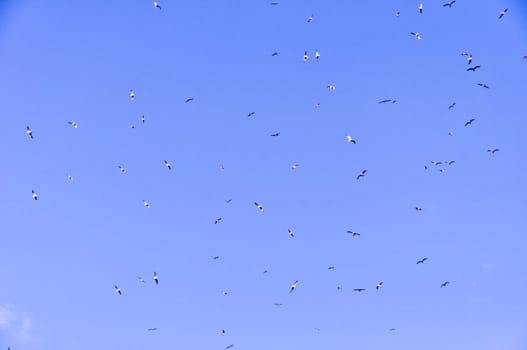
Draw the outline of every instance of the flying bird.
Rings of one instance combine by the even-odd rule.
[[[378,290],[382,288],[383,286],[383,282],[382,281],[380,282],[376,285],[376,289]]]
[[[449,110],[454,108],[456,106],[456,102],[453,102],[448,108]]]
[[[151,208],[151,206],[147,201],[143,200],[143,205],[147,208]]]
[[[292,171],[293,170],[296,170],[299,166],[299,164],[295,163],[291,166]]]
[[[227,294],[228,296],[228,292],[224,290],[221,291],[222,295],[226,296]]]
[[[138,278],[139,282],[144,283],[146,283],[146,281],[144,280],[145,279],[139,276]]]
[[[439,165],[444,164],[440,161],[431,161],[432,164],[436,166]]]
[[[152,332],[152,331],[156,331],[159,329],[157,328],[148,328],[147,331]]]
[[[129,96],[131,101],[134,101],[135,97],[135,93],[134,90],[130,90]]]
[[[171,170],[172,168],[171,163],[167,162],[169,161],[164,160],[164,162],[165,166],[169,169],[167,170]]]
[[[78,128],[78,124],[74,121],[68,121],[68,124],[74,128]]]
[[[278,137],[280,134],[280,132],[277,132],[270,135],[272,137]]]
[[[188,98],[185,100],[185,103],[188,103],[194,100],[194,98],[192,97]]]
[[[226,203],[231,203],[232,202],[232,198],[225,200]]]
[[[141,121],[144,125],[145,121],[145,117],[143,114],[141,117]]]
[[[249,113],[248,112],[247,117],[250,117],[254,115],[256,113],[254,111]]]
[[[488,84],[481,83],[477,83],[478,86],[488,89],[490,89],[490,86],[486,85]]]
[[[153,4],[154,7],[160,10],[161,10],[161,7],[158,2],[154,1]]]
[[[327,85],[328,90],[330,91],[334,91],[336,90],[336,86],[329,84],[331,85]]]
[[[508,9],[509,8],[504,8],[506,9],[501,10],[499,14],[499,19],[500,19],[507,13]]]
[[[390,328],[388,331],[392,332],[396,330],[396,328]],[[454,0],[454,2],[455,2],[455,1]]]
[[[294,237],[294,232],[290,229],[287,230],[289,235],[291,236],[289,237]]]
[[[259,210],[261,211],[259,212],[264,212],[264,209],[262,205],[256,202],[254,202],[254,203]]]
[[[224,329],[222,329],[220,333],[223,337],[226,333]]]
[[[451,283],[449,281],[445,281],[447,282],[442,283],[440,287],[441,288],[445,287],[449,284]]]
[[[119,165],[118,168],[121,173],[126,174],[127,171],[126,170],[123,166]]]
[[[32,192],[32,197],[34,200],[38,200],[38,198],[37,194],[33,189]]]
[[[400,12],[399,11],[395,13],[395,15],[397,18],[400,17]]]
[[[456,162],[453,160],[449,161],[445,161],[445,165],[446,164],[450,166],[454,164]]]
[[[234,348],[234,344],[232,344],[228,345],[225,349],[231,349],[233,346]],[[274,4],[279,4],[277,3],[276,3]]]
[[[423,12],[423,4],[421,3],[420,2],[419,6],[418,10],[419,8],[419,13],[422,14]]]
[[[410,34],[414,36],[419,40],[421,40],[422,37],[421,36],[419,32],[410,32]]]
[[[320,58],[320,54],[318,50],[315,50],[315,56],[316,62],[318,62]]]
[[[159,283],[159,278],[156,272],[154,272],[153,275],[153,279],[157,286]]]
[[[284,304],[282,303],[273,303],[274,306],[281,306]]]
[[[467,58],[468,63],[466,64],[470,65],[472,63],[473,59],[473,58],[472,54],[469,54]]]
[[[309,16],[307,20],[308,23],[311,23],[314,19],[314,15],[313,14]]]
[[[494,149],[488,149],[487,152],[491,152],[489,153],[493,154],[496,152],[500,151],[501,150],[497,148],[492,148]]]
[[[424,210],[420,207],[415,207],[415,211],[421,211]]]
[[[303,61],[304,63],[308,60],[309,56],[308,57],[307,51],[305,51],[303,57]]]
[[[116,285],[114,285],[114,286],[116,293],[119,293],[117,294],[122,295],[121,289]]]
[[[425,257],[426,258],[422,258],[422,259],[417,261],[416,264],[422,264],[427,260],[429,259]]]
[[[74,179],[74,177],[70,175],[67,175],[67,180],[69,181],[73,181]]]
[[[362,177],[364,177],[367,171],[368,170],[362,170],[358,175],[356,178],[358,180]]]
[[[26,128],[26,134],[32,139],[34,138],[33,135],[32,129],[28,126]]]
[[[449,7],[451,8],[456,1],[457,0],[453,0],[448,2],[444,4],[443,3],[443,7]]]
[[[386,99],[382,100],[377,103],[382,104],[383,104],[391,102],[391,103],[395,103],[398,101],[391,99]]]
[[[330,270],[334,270],[336,268],[334,266],[330,266],[326,269]]]
[[[271,2],[270,5],[275,6],[279,4],[278,2]]]
[[[362,292],[367,290],[363,288],[356,288],[352,290],[356,292]]]
[[[352,235],[352,237],[359,236],[360,236],[360,233],[349,230],[345,232]]]
[[[351,143],[356,144],[356,140],[353,139],[351,135],[346,135],[347,141],[349,143]]]
[[[476,66],[468,68],[468,69],[465,70],[468,71],[472,71],[474,72],[478,69],[482,67],[480,65],[476,65]]]
[[[223,219],[220,217],[218,218],[214,221],[214,224],[217,224]]]
[[[297,280],[291,285],[290,289],[290,293],[292,293],[296,288],[299,281]]]
[[[274,57],[279,55],[279,53],[277,52],[273,52],[271,56]]]
[[[217,260],[221,257],[217,256],[213,256],[212,258],[213,260]]]
[[[464,124],[466,126],[464,127],[471,125],[475,120],[475,118],[473,118],[471,119]]]

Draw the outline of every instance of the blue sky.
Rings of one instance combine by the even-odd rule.
[[[0,268],[0,348],[23,349],[171,349],[175,347],[221,349],[233,343],[234,349],[303,348],[423,349],[527,349],[524,248],[526,244],[526,128],[524,99],[527,70],[527,6],[520,1],[459,0],[449,9],[440,1],[424,1],[424,14],[418,14],[418,2],[281,1],[274,7],[267,1],[160,1],[163,10],[155,9],[150,1],[117,2],[96,0],[88,2],[45,1],[0,2],[0,90],[3,124],[0,129],[2,176]],[[469,72],[464,50],[472,54],[479,71]],[[151,280],[154,270],[161,278],[158,287]],[[451,161],[455,164],[435,166],[430,161]],[[27,125],[33,129],[34,140],[24,134]],[[288,291],[295,279],[300,281],[294,293]],[[500,21],[497,16],[504,7],[510,9]],[[382,99],[396,99],[398,103],[378,104]],[[408,33],[418,31],[423,37],[419,41]],[[348,144],[345,135],[352,135],[357,144]],[[266,210],[261,214],[253,202],[261,203]],[[353,238],[346,230],[358,231],[362,236]],[[368,169],[365,177],[355,180],[361,170]],[[122,296],[115,294],[114,285],[121,287]],[[164,165],[164,159],[172,163],[171,172]],[[66,122],[77,121],[77,130]]]

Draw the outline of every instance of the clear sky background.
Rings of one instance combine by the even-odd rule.
[[[419,1],[390,1],[282,0],[274,7],[267,1],[160,1],[161,11],[147,1],[92,1],[2,1],[0,7],[1,192],[0,211],[0,349],[220,349],[234,343],[234,349],[527,349],[526,287],[527,171],[526,111],[527,53],[527,6],[524,1],[458,0],[451,9],[442,7],[443,1],[424,1],[424,14],[418,12]],[[469,72],[464,50],[472,54],[479,71]],[[455,164],[435,166],[430,161],[451,161]],[[24,133],[27,125],[33,129],[33,141]],[[160,285],[153,284],[153,271],[159,273]],[[396,99],[398,103],[378,104],[382,99]],[[498,16],[503,7],[510,10],[500,21]],[[266,210],[261,214],[253,202],[260,202]],[[300,280],[294,293],[288,291],[295,280]],[[353,238],[346,230],[358,231],[362,236]],[[355,180],[362,169],[368,169],[365,177]],[[420,41],[408,33],[413,31],[423,35]],[[132,88],[137,96],[132,103],[128,95]],[[348,133],[358,144],[346,143]],[[171,172],[164,165],[164,159],[172,163]],[[315,63],[315,48],[322,54]],[[66,122],[77,121],[77,130]],[[382,280],[385,288],[374,288]]]

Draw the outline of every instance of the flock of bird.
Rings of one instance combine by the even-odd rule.
[[[469,67],[465,70],[476,74],[483,66],[479,64],[473,64],[474,56],[470,53],[462,51],[461,55],[466,58]],[[431,164],[441,172],[446,171],[440,166],[454,166],[455,160],[448,160],[446,161],[431,161]],[[26,127],[27,138],[33,140],[39,137],[28,124]],[[294,280],[289,287],[289,293],[294,293],[300,285],[300,280]],[[398,102],[397,99],[390,98],[378,100],[378,104],[394,104]],[[259,201],[253,201],[254,208],[261,213],[265,212],[264,206]],[[126,290],[122,290],[117,283],[114,288],[116,294],[121,297],[126,297]],[[153,283],[161,288],[159,275],[154,271],[151,276]],[[358,141],[351,135],[346,135],[344,141],[349,144],[356,145]],[[366,177],[368,173],[366,168],[357,173],[355,179],[360,180]],[[372,285],[371,288],[379,292],[384,288],[384,281],[379,281],[376,285]],[[452,282],[439,280],[437,284],[437,288],[443,288],[449,286]],[[475,123],[477,118],[470,118],[464,123],[464,127],[472,127]],[[361,293],[369,290],[366,285],[351,289],[355,292]],[[321,61],[321,55],[317,48],[312,51],[316,62]],[[305,64],[310,60],[310,53],[307,49],[303,54],[302,59]],[[133,89],[129,91],[129,99],[132,103],[136,100],[136,93]],[[416,12],[422,14],[426,11],[423,3],[417,5]],[[173,167],[170,161],[164,159],[163,163],[167,170],[171,171]],[[127,171],[123,164],[116,165],[119,172],[127,175]],[[78,122],[70,120],[66,124],[75,129],[79,128]],[[35,188],[31,189],[31,194],[34,201],[40,200]],[[443,7],[453,8],[457,1],[453,0],[443,4]],[[359,238],[361,233],[351,230],[345,232],[353,237]],[[499,11],[498,15],[498,19],[502,19],[507,13],[508,9],[506,8]],[[423,265],[429,260],[427,256],[416,261],[416,265]],[[142,199],[143,206],[147,209],[151,209],[152,205],[148,200]],[[410,34],[419,40],[423,39],[422,35],[418,32],[410,32]],[[486,151],[493,155],[501,150],[498,148],[490,148]],[[157,2],[153,2],[153,7],[157,10],[162,10],[162,6]],[[307,17],[307,23],[312,23],[316,17],[312,14]],[[288,228],[287,232],[291,239],[295,237],[293,229]],[[220,224],[223,217],[217,217],[214,221],[214,225]],[[300,165],[294,162],[291,167],[292,171],[298,169]],[[485,83],[478,83],[478,86],[488,89],[491,88]],[[337,88],[331,84],[326,86],[328,90],[333,91]],[[272,137],[280,137],[281,132],[275,132],[269,135]],[[154,332],[158,330],[157,326],[146,329],[149,332]],[[183,101],[189,103],[194,101],[194,97],[189,97]],[[453,102],[447,108],[450,110],[455,108],[457,103]],[[419,212],[423,211],[423,207],[415,206],[415,211]],[[254,117],[256,112],[252,111],[247,114],[247,117]],[[146,280],[142,277],[138,277],[139,283],[146,283]],[[146,123],[144,114],[140,119],[141,124]],[[226,335],[225,328],[220,331],[221,337]],[[235,344],[228,344],[225,349],[233,348]],[[271,2],[270,5],[274,6],[278,6],[279,2]],[[73,182],[73,176],[68,175],[68,180]],[[402,12],[396,12],[395,16],[400,17]],[[227,291],[222,290],[222,295],[228,295]],[[212,259],[218,260],[220,256],[213,256]],[[394,327],[387,330],[391,332],[396,330]],[[279,52],[274,52],[271,56],[277,56]],[[330,266],[327,270],[333,270],[335,266]],[[429,165],[424,165],[425,170],[429,169]],[[274,303],[275,306],[279,306],[283,303]],[[225,170],[222,164],[220,170]],[[527,55],[522,58],[527,60]],[[448,134],[453,136],[453,131]],[[233,199],[230,199],[226,201],[228,203]],[[265,269],[264,273],[269,272]],[[339,285],[338,290],[342,289]],[[130,127],[135,128],[132,124]],[[385,287],[389,288],[389,284]]]

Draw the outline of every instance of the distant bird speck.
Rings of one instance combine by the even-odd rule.
[[[135,99],[135,94],[134,90],[130,90],[129,96],[131,101],[134,101]]]
[[[159,278],[157,273],[155,271],[153,274],[153,279],[156,285],[160,284],[159,283]]]
[[[501,10],[499,14],[499,19],[500,19],[507,13],[508,9],[509,8],[504,8],[506,9]]]
[[[488,149],[487,152],[490,152],[491,154],[495,154],[493,153],[497,152],[501,150],[497,148],[491,148],[493,149]]]
[[[32,197],[35,201],[38,200],[38,196],[36,192],[33,190],[32,191]]]
[[[416,264],[422,264],[429,259],[425,257],[426,258],[422,258],[422,259],[417,261]]]
[[[74,128],[78,128],[78,124],[74,121],[68,121],[68,124]]]
[[[259,209],[260,212],[264,212],[264,209],[262,205],[257,202],[254,202],[255,206]]]
[[[445,287],[451,283],[449,281],[445,281],[447,282],[442,283],[440,287],[441,288]]]
[[[114,285],[114,288],[117,294],[118,293],[120,295],[122,295],[122,292],[120,288],[116,285]]]
[[[154,8],[156,8],[160,10],[161,10],[161,7],[159,3],[155,1],[153,3]]]
[[[26,128],[26,133],[31,139],[35,138],[33,136],[33,132],[31,128],[28,125]]]
[[[188,98],[185,100],[185,103],[188,103],[194,100],[194,98],[192,97]]]
[[[383,286],[383,282],[382,281],[380,282],[376,285],[376,289],[378,290],[382,288]]]
[[[146,208],[150,209],[148,208],[151,208],[150,202],[149,204],[146,200],[143,200],[143,204]]]
[[[455,2],[456,4],[456,0],[453,0],[448,2],[444,4],[443,3],[443,7],[450,7],[450,8],[452,7]]]
[[[357,175],[356,179],[358,180],[362,177],[365,177],[367,170],[363,170]]]
[[[464,124],[465,128],[467,126],[472,125],[472,124],[476,119],[474,118],[472,118]]]

